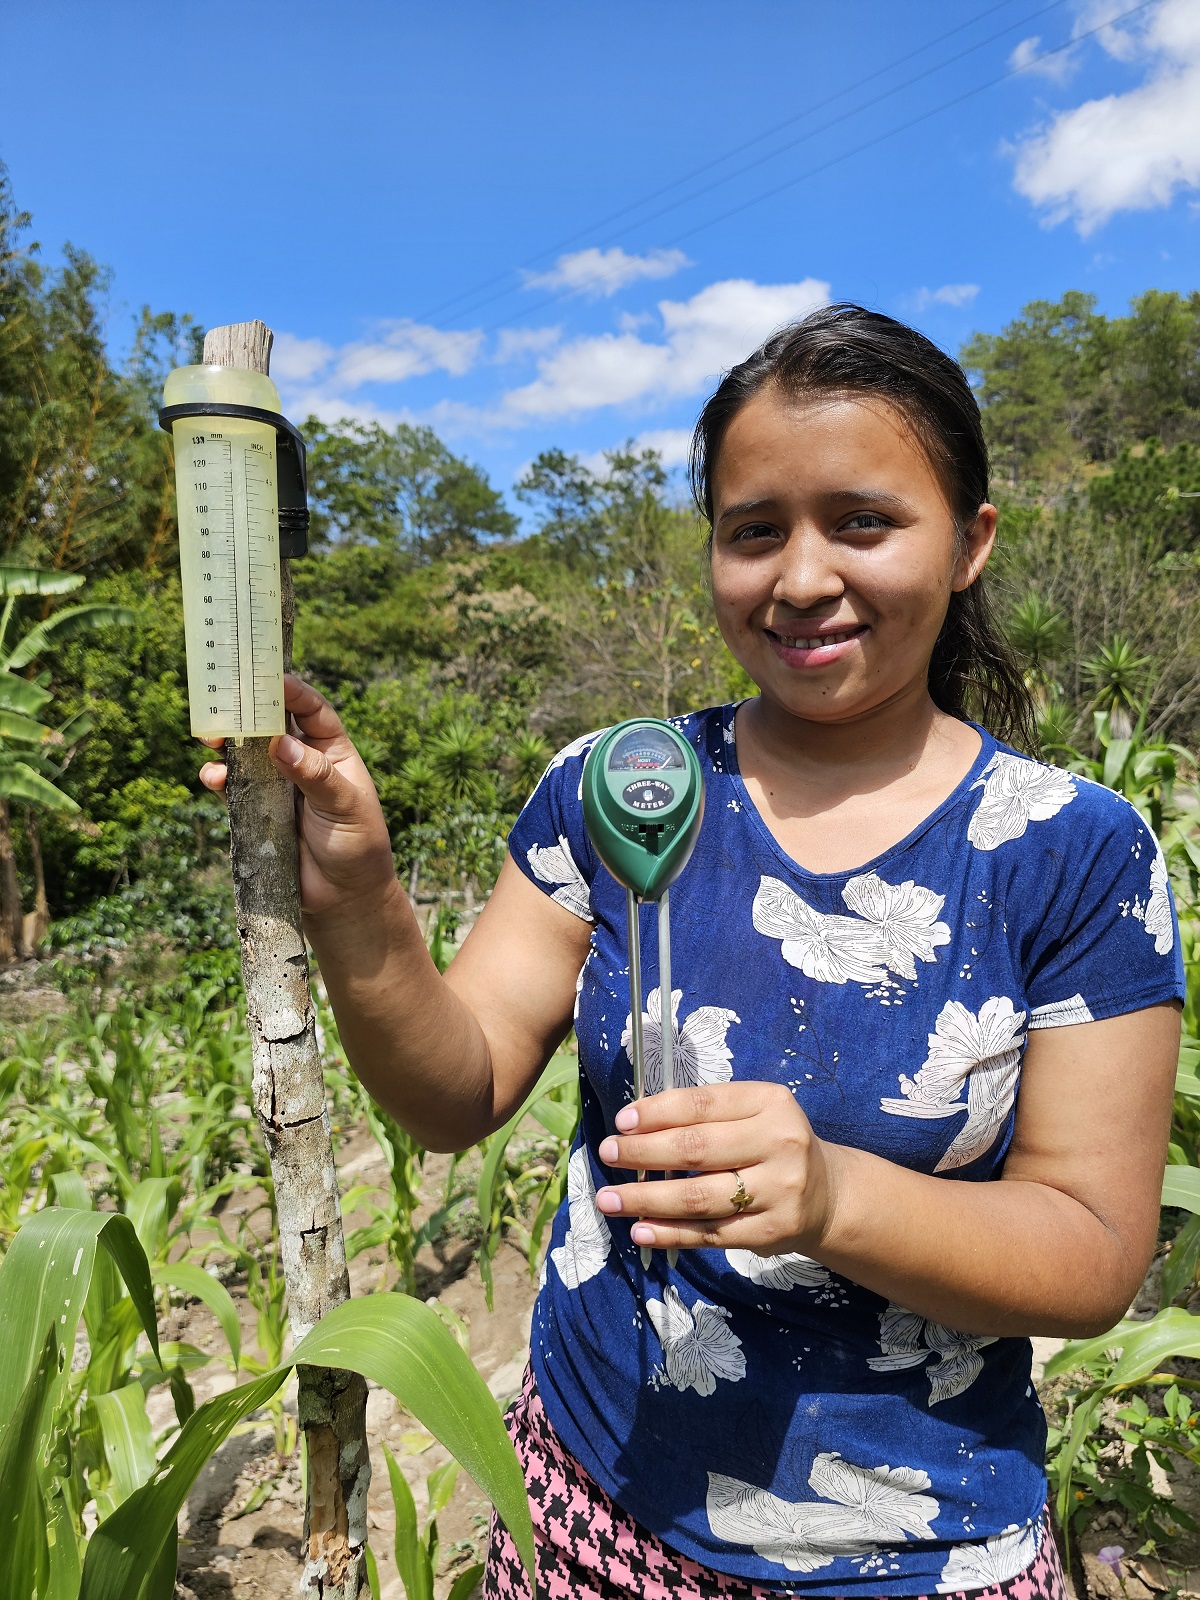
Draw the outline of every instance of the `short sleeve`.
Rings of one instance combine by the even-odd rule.
[[[599,866],[584,824],[582,797],[582,772],[589,750],[605,730],[601,729],[573,741],[553,758],[508,836],[508,848],[516,864],[539,889],[572,913],[588,922],[594,921],[591,905],[591,886]]]
[[[1057,870],[1041,891],[1049,891],[1045,914],[1031,941],[1026,964],[1026,994],[1030,1009],[1029,1028],[1044,1028],[1105,1019],[1184,997],[1184,975],[1175,908],[1163,855],[1156,837],[1132,805],[1110,791],[1078,780],[1076,802],[1059,815],[1067,835],[1055,855]]]

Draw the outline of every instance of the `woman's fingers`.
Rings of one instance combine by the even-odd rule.
[[[652,1218],[673,1221],[719,1222],[765,1209],[766,1197],[755,1192],[756,1173],[760,1188],[764,1188],[769,1180],[761,1167],[749,1166],[738,1170],[751,1204],[739,1206],[733,1200],[740,1192],[734,1171],[605,1187],[597,1191],[597,1206],[604,1215]]]
[[[225,788],[227,773],[227,768],[223,762],[211,762],[206,764],[200,769],[199,777],[202,784],[214,793],[223,793]]]
[[[608,1137],[601,1142],[597,1154],[605,1166],[640,1171],[715,1172],[761,1161],[764,1151],[764,1131],[753,1117],[741,1121],[691,1125],[655,1133]]]
[[[285,708],[294,718],[299,730],[308,740],[325,743],[346,737],[343,726],[336,712],[325,697],[311,685],[293,674],[286,674],[284,680]]]
[[[270,754],[280,768],[303,794],[306,800],[330,820],[358,820],[362,805],[362,791],[349,781],[329,754],[286,733],[271,741]]]

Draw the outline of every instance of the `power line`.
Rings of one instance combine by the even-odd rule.
[[[1003,0],[914,50],[744,142],[530,257],[528,265],[538,263],[719,167],[736,156],[859,90],[1011,4],[1013,0]],[[814,138],[867,109],[858,106],[715,181],[629,226],[643,226],[806,141]],[[514,271],[510,269],[423,312],[412,320],[423,323],[455,307],[462,307],[460,315],[479,310],[512,291]],[[1051,0],[1045,5],[878,95],[870,108],[955,63],[1018,28],[1065,4],[1065,0]],[[490,289],[499,291],[476,301],[475,297]]]
[[[690,228],[666,241],[668,246],[676,245],[795,186],[944,112],[951,109],[1057,55],[1082,41],[1148,9],[1158,0],[1141,0],[1138,4],[1008,71],[839,154],[776,186]],[[570,291],[561,291],[515,313],[483,330],[485,336],[565,299]]]

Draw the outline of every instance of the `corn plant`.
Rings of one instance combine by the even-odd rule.
[[[476,1254],[490,1311],[493,1305],[494,1284],[492,1263],[506,1233],[514,1231],[525,1249],[532,1277],[538,1270],[542,1240],[566,1190],[567,1160],[579,1113],[578,1058],[565,1051],[555,1056],[517,1113],[482,1145],[482,1162],[475,1196],[483,1234]],[[535,1118],[552,1138],[553,1157],[515,1163],[509,1160],[510,1145],[527,1116]],[[528,1225],[523,1220],[533,1211]]]
[[[424,1532],[419,1531],[415,1501],[406,1479],[388,1447],[383,1445],[395,1515],[395,1562],[405,1590],[406,1600],[433,1600],[439,1553],[439,1541],[436,1518],[450,1502],[459,1470],[458,1462],[451,1460],[431,1472],[427,1481],[429,1512]],[[473,1563],[457,1575],[448,1593],[448,1600],[468,1600],[485,1571],[482,1563]],[[368,1557],[368,1571],[373,1600],[380,1600],[381,1592],[377,1567],[373,1556]]]
[[[159,1342],[149,1262],[128,1215],[55,1206],[34,1213],[18,1230],[0,1268],[0,1595],[65,1600],[170,1600],[174,1590],[178,1514],[198,1472],[235,1426],[274,1398],[298,1362],[352,1369],[384,1387],[459,1459],[494,1502],[532,1571],[532,1532],[521,1469],[503,1426],[498,1407],[452,1334],[433,1310],[405,1296],[389,1295],[341,1304],[317,1325],[285,1362],[193,1410],[182,1394],[176,1396],[178,1426],[160,1441],[149,1432],[144,1403],[146,1388],[169,1381],[183,1354]],[[82,1374],[71,1361],[82,1318],[91,1355]],[[98,1521],[89,1538],[83,1512],[90,1504]],[[137,1354],[142,1333],[149,1349]]]

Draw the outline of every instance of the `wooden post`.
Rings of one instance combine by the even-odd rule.
[[[270,764],[267,738],[248,738],[239,745],[227,740],[225,751],[233,880],[252,1055],[254,1105],[270,1158],[293,1341],[298,1341],[326,1312],[350,1297],[338,1188],[301,921],[294,789]],[[332,1369],[299,1367],[298,1415],[306,1444],[305,1562],[300,1591],[327,1600],[357,1600],[368,1594],[364,1554],[370,1465],[365,1423],[366,1383],[359,1375]],[[268,373],[273,333],[260,321],[213,328],[205,338],[203,362]],[[290,669],[295,600],[287,560],[281,563],[284,665]]]

